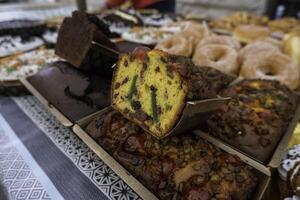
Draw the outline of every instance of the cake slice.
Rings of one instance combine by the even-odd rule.
[[[143,48],[138,48],[131,54],[125,54],[121,56],[118,62],[113,76],[112,91],[112,106],[126,117],[135,122],[141,127],[152,134],[157,138],[163,138],[169,133],[179,120],[187,100],[200,100],[206,97],[211,98],[215,97],[218,91],[232,81],[232,78],[216,70],[207,70],[207,68],[200,70],[193,64],[191,60],[185,57],[170,55],[168,53],[158,50],[150,50]],[[213,84],[209,84],[212,78],[217,81]]]
[[[113,78],[113,99],[112,103],[113,107],[121,112],[128,118],[133,120],[138,123],[141,127],[154,133],[156,137],[160,138],[169,131],[174,125],[179,117],[181,112],[184,108],[188,93],[188,81],[185,77],[184,67],[178,63],[169,63],[170,57],[167,53],[157,50],[147,51],[141,48],[134,51],[132,55],[127,54],[122,56],[117,64]]]

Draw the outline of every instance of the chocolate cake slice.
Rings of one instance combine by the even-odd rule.
[[[98,46],[93,43],[98,43],[114,51],[118,50],[116,47],[108,38],[109,31],[106,25],[97,18],[96,16],[77,11],[72,13],[72,17],[65,18],[59,32],[55,51],[57,55],[65,59],[74,66],[83,70],[91,72],[100,74],[101,76],[103,72],[111,75],[113,70],[111,68],[112,64],[116,61],[118,55],[114,54],[103,54]],[[99,63],[99,61],[102,65],[95,66],[94,63]]]
[[[170,55],[165,52],[158,50],[150,50],[143,48],[138,48],[131,54],[124,54],[117,63],[113,78],[112,89],[112,106],[123,114],[127,118],[139,124],[144,130],[148,131],[158,138],[162,138],[166,136],[169,131],[173,128],[178,121],[185,106],[187,100],[198,100],[216,97],[217,93],[233,80],[233,78],[215,70],[209,70],[208,68],[198,69],[189,58]]]
[[[66,116],[70,120],[73,122],[77,121],[82,118],[99,110],[110,105],[110,81],[104,79],[98,76],[92,75],[86,75],[65,62],[59,61],[47,65],[40,70],[37,74],[28,78],[28,80],[39,93],[51,104]]]

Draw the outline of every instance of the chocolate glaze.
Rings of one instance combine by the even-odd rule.
[[[65,62],[59,61],[47,65],[37,74],[28,78],[28,80],[39,93],[51,104],[66,116],[70,120],[74,122],[105,107],[110,105],[110,81],[94,75],[86,75]]]

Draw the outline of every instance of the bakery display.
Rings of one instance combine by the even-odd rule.
[[[143,184],[158,197],[163,200],[174,199],[224,199],[243,200],[250,199],[257,183],[257,178],[252,168],[246,165],[237,157],[224,152],[203,140],[199,137],[191,134],[187,134],[182,136],[172,136],[162,140],[158,140],[146,133],[137,126],[126,119],[116,111],[112,111],[104,116],[98,116],[88,124],[86,130],[95,140]]]
[[[70,17],[54,19],[47,22],[34,20],[15,20],[8,22],[0,22],[0,57],[6,57],[0,59],[0,93],[4,95],[3,86],[13,91],[12,84],[19,83],[20,77],[23,84],[49,108],[66,127],[64,116],[74,123],[74,131],[83,131],[78,136],[85,142],[92,142],[89,137],[83,136],[86,132],[132,175],[147,188],[135,188],[127,178],[123,177],[127,184],[143,198],[143,192],[148,194],[152,193],[161,199],[180,199],[243,200],[256,199],[260,200],[268,184],[277,177],[274,168],[278,164],[280,155],[292,132],[298,116],[300,69],[300,30],[299,20],[292,18],[271,20],[267,17],[241,11],[218,19],[192,19],[146,10],[102,10],[100,14],[92,14],[76,11]],[[281,200],[285,197],[299,198],[300,148],[296,145],[289,151],[278,170],[285,187],[279,182],[282,193]],[[299,144],[299,130],[297,129],[289,144]],[[203,135],[195,135],[193,128],[199,128]],[[43,49],[31,50],[44,45]],[[242,162],[235,153],[250,166]],[[111,112],[103,114],[109,108]]]
[[[94,75],[85,75],[66,62],[60,61],[48,64],[41,69],[38,73],[32,76],[27,79],[30,84],[53,106],[63,113],[67,118],[73,122],[75,122],[84,117],[110,105],[110,81]]]
[[[283,85],[276,81],[260,80],[244,80],[225,89],[221,94],[223,96],[228,96],[232,98],[227,105],[222,106],[208,121],[208,125],[209,129],[214,136],[239,149],[239,150],[264,163],[268,162],[276,147],[282,136],[285,132],[289,123],[295,112],[298,101],[298,97],[293,92]]]
[[[39,69],[46,63],[53,62],[59,60],[59,58],[54,54],[54,50],[50,49],[37,49],[39,50],[35,50],[25,53],[21,53],[21,54],[2,59],[0,59],[0,81],[16,81],[20,78],[28,77],[29,76],[33,75],[38,72]]]
[[[175,125],[179,119],[184,108],[187,100],[198,100],[216,97],[215,95],[234,78],[221,73],[212,69],[203,68],[197,68],[187,57],[174,56],[159,50],[150,50],[143,48],[138,48],[131,54],[125,54],[121,56],[115,68],[112,85],[112,106],[123,114],[123,115],[139,124],[144,129],[150,132],[157,138],[162,138],[166,136]],[[220,78],[221,82],[209,83],[210,78]],[[208,85],[216,85],[216,87]]]

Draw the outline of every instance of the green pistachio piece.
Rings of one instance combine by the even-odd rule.
[[[150,90],[151,99],[152,115],[154,123],[158,123],[159,120],[158,119],[157,105],[156,94],[155,90]]]
[[[130,89],[127,96],[128,100],[131,100],[133,98],[134,94],[136,94],[137,89],[136,86],[138,75],[135,75],[132,80],[131,84]]]

